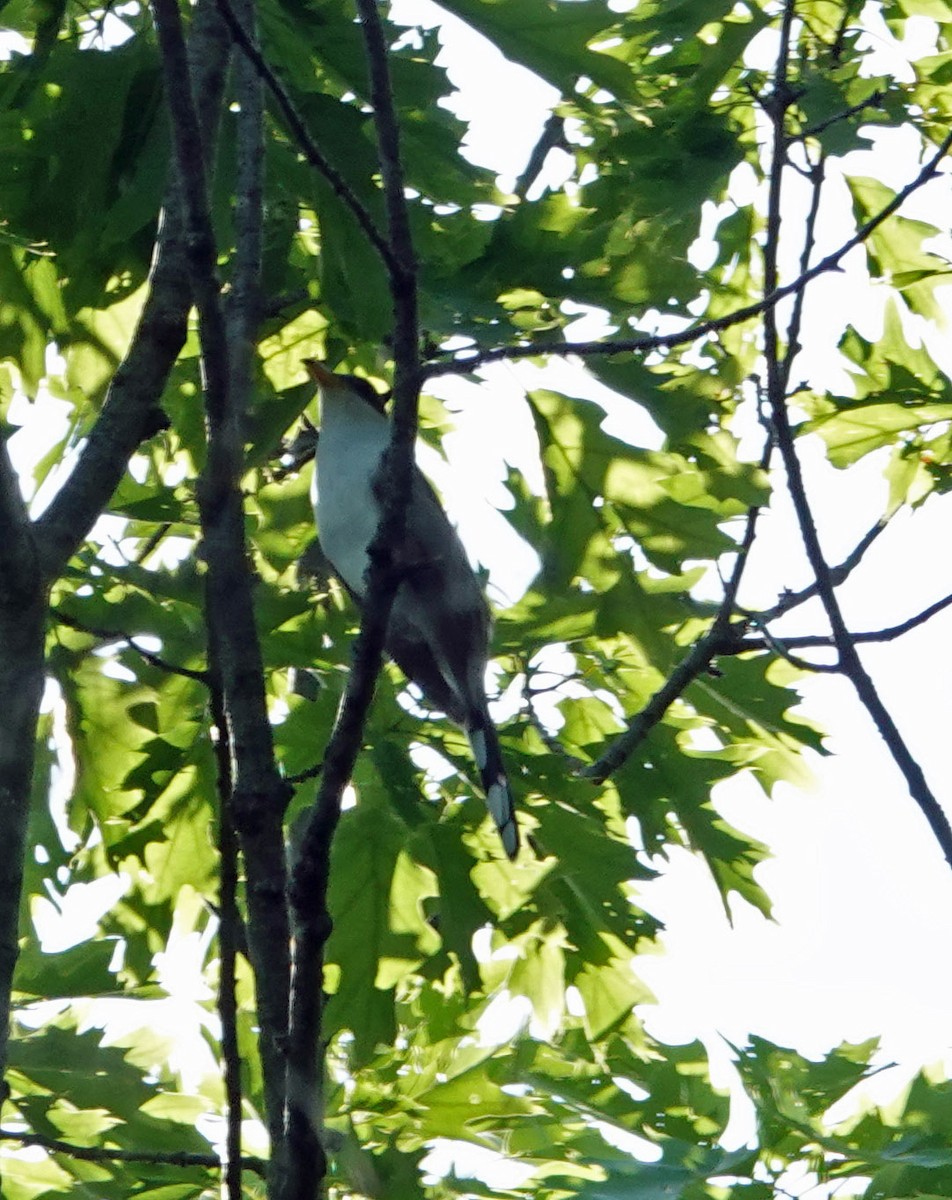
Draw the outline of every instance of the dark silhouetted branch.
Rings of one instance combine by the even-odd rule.
[[[211,712],[217,735],[214,748],[217,771],[219,876],[219,976],[217,994],[217,1008],[221,1025],[221,1049],[226,1102],[226,1160],[224,1189],[227,1200],[241,1200],[241,1128],[242,1106],[241,1067],[237,1022],[238,1014],[236,979],[238,949],[245,941],[240,932],[241,922],[238,906],[238,842],[231,815],[232,778],[231,751],[223,693],[217,671],[213,669],[214,683],[211,689]]]
[[[372,216],[336,169],[318,148],[283,84],[267,62],[227,0],[216,0],[218,8],[236,43],[251,62],[273,96],[292,135],[309,163],[324,176],[333,191],[351,212],[362,230],[390,270],[394,267],[391,245],[378,228]]]
[[[839,565],[829,568],[830,577],[834,586],[840,586],[860,564],[868,550],[887,526],[891,516],[887,516],[877,520],[847,557]],[[815,597],[818,591],[816,581],[806,587],[795,592],[785,592],[774,606],[767,610],[747,614],[753,622],[759,625],[767,624]]]
[[[55,1154],[63,1154],[78,1160],[96,1163],[135,1163],[181,1167],[201,1167],[215,1170],[221,1168],[221,1161],[216,1154],[181,1151],[153,1151],[126,1150],[119,1148],[82,1146],[39,1134],[0,1129],[0,1140],[15,1142],[24,1146],[36,1146]],[[266,1173],[266,1163],[257,1157],[246,1157],[241,1160],[241,1167],[263,1177]]]
[[[721,652],[735,654],[781,647],[785,649],[835,648],[835,641],[831,635],[797,635],[786,637],[768,637],[765,629],[760,636],[746,636],[739,640],[732,639],[724,645]],[[889,642],[897,639],[924,624],[952,605],[952,595],[942,598],[901,623],[878,630],[851,632],[850,637],[855,644],[872,644]],[[809,669],[814,669],[815,664],[805,663]],[[755,624],[760,627],[759,619]]]
[[[0,529],[4,530],[0,542],[0,603],[16,603],[20,588],[24,586],[27,591],[33,591],[39,582],[39,565],[37,548],[27,509],[20,490],[19,481],[9,456],[5,435],[0,431]]]
[[[44,658],[48,597],[26,510],[2,433],[0,437],[0,663],[0,828],[3,832],[3,853],[0,857],[0,1105],[7,1094],[3,1080],[6,1069],[12,984],[20,937],[19,920],[22,902],[23,865],[28,852],[28,835],[37,722],[44,684]]]
[[[700,339],[769,313],[783,300],[798,293],[816,278],[839,268],[844,258],[856,247],[863,244],[878,227],[897,211],[913,193],[937,176],[940,165],[952,147],[951,131],[913,180],[839,247],[788,284],[771,289],[763,299],[720,317],[699,322],[677,333],[574,343],[539,342],[529,345],[505,346],[482,350],[461,349],[447,359],[436,359],[424,365],[424,377],[432,378],[450,374],[466,374],[491,363],[549,356],[591,358],[627,353],[645,353],[692,344]]]
[[[525,167],[515,184],[514,192],[521,200],[525,198],[543,170],[547,156],[552,149],[566,147],[564,118],[552,112],[544,124],[538,140],[532,150]]]
[[[162,211],[148,293],[131,344],[110,383],[101,412],[84,443],[73,470],[35,525],[45,571],[50,578],[57,576],[107,506],[137,446],[168,424],[159,404],[168,376],[185,341],[187,316],[192,302],[185,251],[182,196],[174,178],[168,186]],[[196,9],[189,39],[189,61],[196,106],[205,119],[204,140],[207,153],[214,149],[229,51],[227,34],[213,7],[202,3]]]
[[[615,739],[603,755],[579,772],[582,776],[601,783],[622,766],[663,718],[670,707],[698,677],[708,670],[717,656],[738,643],[747,628],[747,621],[735,622],[736,598],[755,538],[761,508],[753,506],[747,515],[743,537],[737,548],[736,558],[714,621],[707,633],[700,638],[649,700],[643,709],[631,719],[626,730]],[[769,435],[761,457],[760,468],[765,471],[769,468],[774,442]]]
[[[877,89],[868,97],[843,110],[801,130],[797,136],[797,140],[804,140],[811,137],[816,137],[827,129],[835,125],[848,120],[852,117],[858,115],[868,109],[882,109],[885,93]]]
[[[324,756],[318,797],[304,829],[292,874],[290,892],[295,928],[294,967],[289,1038],[288,1125],[289,1200],[309,1200],[317,1194],[326,1171],[326,1156],[322,1141],[322,1107],[323,1045],[321,1035],[324,949],[332,927],[327,905],[331,844],[340,814],[341,795],[353,771],[383,654],[386,629],[400,573],[391,560],[390,547],[401,542],[411,487],[420,382],[419,339],[415,258],[406,203],[399,137],[382,22],[374,0],[358,0],[357,7],[364,37],[387,220],[387,263],[393,311],[394,393],[391,440],[381,468],[380,522],[369,552],[368,588],[348,682],[333,732]]]
[[[54,609],[52,613],[53,619],[58,623],[74,630],[88,635],[106,644],[119,642],[125,645],[152,667],[164,672],[191,679],[206,686],[211,681],[207,671],[185,667],[174,663],[138,644],[133,637],[123,632],[89,625],[58,609]]]
[[[242,394],[232,395],[229,341],[217,274],[217,252],[211,219],[201,129],[188,82],[180,15],[176,0],[152,0],[182,194],[189,276],[198,313],[208,434],[207,462],[198,490],[207,566],[205,604],[213,661],[220,672],[233,759],[232,817],[246,852],[249,953],[255,975],[268,1126],[272,1144],[272,1168],[277,1180],[283,1168],[285,1067],[283,1050],[287,1025],[290,967],[290,933],[284,895],[283,817],[290,791],[277,772],[265,698],[263,663],[255,621],[239,481],[244,463]]]

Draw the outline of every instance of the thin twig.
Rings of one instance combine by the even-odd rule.
[[[57,1154],[64,1154],[78,1160],[97,1163],[118,1162],[180,1167],[201,1167],[219,1171],[222,1165],[220,1158],[212,1153],[177,1151],[162,1151],[126,1150],[118,1148],[81,1146],[40,1134],[14,1131],[0,1128],[0,1140],[12,1141],[24,1146],[36,1146]],[[247,1156],[241,1159],[241,1167],[262,1177],[266,1175],[267,1165],[261,1158]]]
[[[533,700],[538,691],[531,686],[532,678],[530,668],[527,663],[524,668],[524,680],[521,693],[530,724],[548,750],[565,762],[568,768],[577,773],[584,771],[586,763],[566,750],[561,744],[557,736],[549,730],[535,712]]]
[[[322,773],[324,768],[323,762],[319,762],[297,773],[286,776],[287,782],[295,787],[300,784],[319,777]]]
[[[951,131],[920,171],[893,199],[859,228],[853,236],[790,283],[773,289],[761,300],[719,317],[696,323],[684,330],[670,334],[574,343],[539,342],[531,345],[504,346],[483,350],[463,349],[446,358],[441,357],[424,364],[423,371],[426,379],[451,374],[466,374],[493,362],[550,356],[561,357],[576,356],[583,358],[606,357],[623,353],[642,353],[688,345],[710,334],[716,334],[741,323],[763,316],[789,296],[796,294],[821,275],[837,269],[848,253],[865,242],[876,229],[899,209],[912,194],[937,175],[939,166],[952,147]]]
[[[846,558],[838,565],[828,569],[833,586],[841,586],[862,561],[867,551],[886,528],[891,518],[891,514],[878,519],[870,528]],[[795,592],[789,591],[785,592],[774,606],[766,610],[745,613],[754,624],[761,625],[769,623],[813,598],[817,595],[818,589],[815,581],[809,585]]]
[[[779,638],[767,637],[767,631],[762,629],[762,637],[746,636],[740,640],[733,639],[721,652],[735,654],[774,648],[777,641],[785,648],[805,649],[812,648],[835,648],[835,641],[831,635],[796,635]],[[850,636],[855,644],[872,644],[888,642],[898,639],[952,605],[952,594],[935,602],[903,622],[879,630],[852,632]],[[761,621],[755,620],[750,623],[761,628]]]
[[[53,609],[51,614],[54,620],[67,627],[95,638],[104,643],[121,642],[150,665],[163,672],[187,678],[208,686],[210,681],[209,674],[206,670],[188,668],[172,662],[138,644],[133,637],[121,631],[88,625],[59,609]]]
[[[843,111],[834,114],[800,131],[796,140],[804,140],[811,137],[815,137],[832,126],[860,113],[869,108],[881,109],[885,98],[885,93],[877,89],[867,98],[856,103]]]
[[[391,245],[378,228],[372,216],[341,175],[317,147],[283,84],[269,65],[235,13],[228,0],[216,0],[216,4],[236,43],[251,62],[273,96],[290,130],[308,162],[324,176],[333,191],[350,210],[358,224],[390,271],[394,266]]]
[[[825,159],[822,153],[811,172],[811,202],[806,221],[804,237],[799,266],[799,270],[801,277],[807,272],[815,244],[819,209],[825,175]],[[790,318],[787,329],[787,347],[782,366],[782,381],[785,392],[789,390],[793,363],[800,349],[799,343],[806,292],[806,286],[795,293]]]
[[[829,663],[816,663],[794,654],[790,650],[788,641],[774,638],[767,629],[762,634],[762,640],[765,647],[798,669],[808,672],[840,674],[841,670],[839,662]],[[829,645],[833,647],[832,639],[828,639]]]

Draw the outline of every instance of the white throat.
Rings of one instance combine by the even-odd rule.
[[[359,596],[365,591],[365,574],[368,564],[367,550],[374,536],[379,518],[379,507],[372,487],[390,436],[390,423],[386,417],[361,398],[345,388],[322,392],[320,433],[312,491],[320,541],[326,555],[333,563],[346,584]]]

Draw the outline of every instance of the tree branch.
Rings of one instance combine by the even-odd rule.
[[[870,547],[885,529],[891,519],[891,514],[879,519],[867,532],[853,550],[839,565],[829,568],[830,578],[834,586],[840,586],[861,562]],[[818,591],[817,583],[813,583],[795,592],[785,592],[774,606],[766,611],[745,613],[754,624],[761,625],[766,624],[778,618],[816,596]]]
[[[174,185],[169,191],[150,288],[134,339],[110,386],[104,406],[67,481],[34,526],[35,558],[26,539],[25,512],[17,509],[16,483],[4,446],[0,446],[0,514],[5,532],[0,553],[0,575],[0,641],[3,651],[0,684],[0,823],[5,839],[5,853],[0,858],[0,1073],[5,1066],[12,979],[18,944],[17,929],[37,719],[43,684],[47,597],[41,570],[47,581],[57,576],[106,506],[136,446],[165,422],[157,407],[164,382],[184,340],[189,298],[184,287],[180,216]],[[213,113],[218,113],[227,47],[214,35],[219,22],[207,22],[200,9],[192,37],[196,85]],[[10,605],[12,580],[20,593]]]
[[[228,356],[228,405],[240,421],[251,406],[255,350],[261,308],[260,285],[262,258],[264,169],[263,96],[260,78],[247,56],[239,55],[234,65],[235,96],[238,103],[236,119],[236,173],[234,199],[235,253],[225,315]],[[239,844],[235,823],[229,728],[219,673],[216,669],[217,685],[213,690],[213,714],[218,731],[219,827],[221,916],[219,936],[221,963],[218,1005],[222,1022],[222,1050],[227,1100],[226,1172],[225,1189],[227,1200],[242,1200],[240,1159],[242,1110],[241,1072],[237,1028],[236,971],[240,924],[237,901]],[[276,849],[283,850],[283,829],[280,817],[270,825],[271,852],[260,855],[258,839],[245,839],[245,850],[248,878],[259,882]],[[278,1084],[284,1073],[279,1055],[267,1064],[273,1090],[267,1106],[274,1140],[279,1115],[283,1125],[284,1096]],[[287,993],[284,987],[274,999],[284,1012],[271,1014],[269,1022],[281,1022],[263,1033],[270,1040],[287,1025]],[[251,43],[256,44],[257,34],[254,0],[237,0]],[[289,977],[289,948],[272,947],[275,969]],[[275,1148],[277,1158],[282,1154],[280,1143]],[[240,445],[234,451],[240,458]]]
[[[382,22],[374,0],[356,0],[365,44],[387,220],[389,282],[393,306],[394,398],[390,444],[381,465],[381,516],[370,551],[367,593],[347,687],[325,756],[318,798],[306,826],[292,874],[291,899],[295,925],[295,941],[289,1057],[295,1076],[289,1083],[288,1145],[291,1174],[288,1195],[293,1200],[309,1200],[326,1173],[326,1157],[320,1141],[323,1061],[321,1036],[324,949],[332,927],[327,905],[331,843],[340,813],[341,794],[351,776],[382,659],[387,624],[400,574],[389,549],[401,541],[411,489],[420,381],[419,341],[415,258],[406,203],[399,135]]]
[[[48,598],[26,510],[3,436],[0,437],[0,642],[0,828],[3,832],[3,852],[0,856],[0,1105],[6,1094],[5,1077],[13,976],[18,953],[20,912],[24,861],[26,856],[37,719],[43,690],[45,637]]]
[[[800,259],[799,270],[801,277],[807,273],[815,244],[818,215],[825,176],[825,158],[821,155],[811,172],[812,189],[810,206],[806,220],[804,238]],[[787,350],[782,362],[782,375],[784,390],[789,390],[793,363],[800,348],[799,343],[806,292],[806,285],[795,293],[790,319],[787,329]]]
[[[24,1146],[36,1146],[57,1154],[63,1154],[82,1161],[105,1163],[110,1162],[137,1163],[183,1167],[203,1167],[211,1169],[220,1169],[222,1165],[218,1156],[212,1153],[177,1151],[153,1151],[126,1150],[118,1148],[81,1146],[40,1134],[14,1131],[0,1128],[0,1140],[13,1141]],[[259,1158],[248,1156],[241,1159],[241,1167],[263,1177],[266,1173],[266,1164]]]
[[[393,251],[391,245],[378,228],[371,214],[352,190],[343,177],[317,147],[286,89],[261,53],[256,41],[248,32],[227,0],[215,0],[235,42],[250,62],[273,96],[284,118],[288,128],[310,165],[320,172],[338,197],[349,209],[370,243],[376,250],[389,270],[394,270]]]
[[[798,635],[780,638],[768,637],[765,630],[761,637],[744,637],[740,640],[732,639],[720,652],[736,654],[773,648],[778,644],[786,648],[804,649],[815,648],[835,648],[835,641],[831,635]],[[874,631],[850,632],[851,639],[856,644],[868,644],[888,642],[898,639],[952,605],[952,594],[935,602],[903,622]],[[814,669],[814,664],[806,663],[810,669]]]
[[[232,774],[227,719],[219,673],[212,667],[211,710],[217,736],[214,749],[216,762],[218,806],[219,894],[219,977],[217,993],[217,1009],[221,1024],[221,1049],[227,1111],[225,1180],[224,1191],[227,1200],[241,1200],[241,1123],[242,1107],[241,1066],[237,1021],[238,1010],[236,986],[236,975],[240,922],[237,900],[238,884],[238,843],[231,814]]]
[[[530,664],[526,662],[523,667],[524,681],[521,692],[530,724],[548,750],[565,762],[569,770],[582,774],[586,766],[584,761],[571,754],[561,744],[557,736],[550,731],[536,714],[533,701],[539,690],[532,687],[532,676]]]
[[[248,720],[253,723],[256,742],[248,747],[255,760],[250,763],[250,774],[240,778],[229,805],[230,817],[238,831],[245,864],[249,913],[248,948],[255,975],[261,1037],[260,1045],[266,1080],[266,1104],[273,1159],[272,1179],[282,1179],[286,1170],[287,1036],[290,999],[290,926],[286,897],[287,870],[283,818],[290,787],[277,778],[263,692],[263,666],[257,640],[250,656],[243,636],[229,648],[241,672],[248,671],[256,693],[248,699]],[[255,354],[262,303],[260,291],[263,244],[264,128],[264,97],[259,73],[247,55],[240,55],[235,68],[236,95],[239,102],[235,223],[236,251],[227,308],[228,371],[228,402],[233,417],[214,438],[233,459],[234,468],[241,471],[244,418],[253,400]],[[239,0],[238,9],[246,45],[255,51],[259,44],[253,0]],[[222,548],[222,561],[227,557],[227,570],[238,568],[238,555],[247,563],[243,534],[235,525],[228,536],[228,546]],[[243,601],[247,622],[254,623],[251,592]],[[257,779],[266,787],[271,801],[260,806]],[[237,474],[229,494],[237,504]],[[231,635],[223,628],[216,640],[222,642]],[[242,574],[244,588],[249,586],[247,568]],[[233,685],[240,684],[237,670]]]
[[[539,137],[531,152],[524,169],[515,184],[514,194],[523,201],[541,173],[548,155],[552,149],[566,146],[564,119],[555,113],[551,113],[544,124]]]
[[[684,692],[691,683],[708,669],[730,633],[731,626],[724,627],[719,616],[708,633],[698,640],[686,656],[681,660],[639,713],[632,719],[625,732],[619,735],[600,758],[582,770],[579,775],[601,784],[621,767],[664,716],[670,707]]]
[[[255,622],[239,480],[243,465],[243,412],[232,393],[228,336],[216,271],[217,254],[209,209],[201,132],[188,81],[180,16],[176,0],[153,0],[184,208],[189,276],[198,312],[208,430],[208,456],[198,493],[207,567],[205,601],[212,657],[221,676],[233,763],[232,813],[244,847],[255,848],[248,856],[249,951],[255,975],[269,1134],[272,1140],[272,1168],[278,1180],[283,1169],[284,1062],[282,1053],[287,1025],[289,985],[289,930],[284,898],[283,818],[289,791],[277,772],[264,691],[263,661]]]
[[[797,453],[787,407],[783,373],[779,357],[775,305],[768,306],[764,314],[768,396],[779,450],[785,467],[788,488],[819,595],[829,621],[839,661],[839,668],[850,680],[906,780],[910,793],[924,814],[951,867],[952,865],[952,826],[931,791],[921,770],[862,664],[841,611],[829,567],[822,552]],[[769,296],[777,294],[776,254],[780,231],[782,172],[788,142],[786,130],[787,58],[795,0],[786,0],[774,94],[777,101],[772,112],[773,134],[773,158],[768,191],[767,238],[765,249],[765,289]],[[918,177],[921,181],[934,175],[940,158],[952,143],[951,133]],[[914,180],[876,218],[878,224],[914,190]],[[870,221],[846,244],[857,244],[861,234],[870,227]]]
[[[133,339],[108,388],[102,412],[91,429],[72,472],[35,525],[46,575],[56,577],[108,504],[135,448],[167,423],[158,405],[168,376],[185,341],[187,316],[191,304],[184,240],[181,196],[174,178],[168,187],[160,219],[149,290]],[[214,149],[229,49],[224,29],[212,5],[199,4],[189,39],[190,68],[197,105],[205,120],[205,143],[208,154]]]
[[[150,665],[163,672],[191,679],[206,686],[210,684],[210,677],[207,671],[184,667],[171,662],[139,645],[133,637],[121,631],[87,625],[59,609],[53,608],[52,613],[53,621],[106,643],[121,642]]]
[[[579,772],[581,776],[601,783],[622,766],[663,718],[670,707],[696,678],[708,670],[717,655],[736,643],[746,628],[746,622],[734,623],[737,595],[755,538],[761,508],[753,507],[748,511],[744,533],[736,552],[737,556],[716,616],[709,630],[680,662],[643,708],[629,723],[627,728],[596,761]],[[769,435],[760,459],[760,469],[768,471],[773,449],[773,438]]]
[[[748,516],[744,537],[738,549],[738,559],[714,623],[607,751],[595,762],[579,770],[580,776],[602,782],[615,772],[636,750],[692,682],[706,671],[717,657],[770,650],[804,671],[842,673],[839,664],[817,664],[790,654],[790,649],[836,648],[831,636],[809,635],[775,638],[765,628],[759,637],[746,636],[748,626],[761,627],[817,594],[816,584],[787,596],[775,607],[762,613],[744,613],[742,621],[735,621],[736,605],[733,601],[740,583],[740,574],[752,546],[759,509],[752,509]],[[902,623],[882,630],[851,634],[854,643],[876,643],[894,640],[952,605],[952,595],[941,599]],[[874,525],[843,563],[829,571],[835,586],[842,583],[863,557],[866,550],[886,526],[887,518]],[[533,722],[548,745],[564,754],[560,747],[551,744],[538,722]],[[770,443],[760,461],[763,469],[769,467]]]
[[[785,405],[781,402],[774,411],[778,434],[778,445],[787,470],[788,486],[797,515],[808,558],[815,575],[818,593],[829,619],[841,670],[850,680],[906,780],[910,793],[925,817],[948,862],[952,867],[952,826],[928,785],[921,768],[909,749],[893,719],[880,698],[855,649],[855,642],[844,621],[835,593],[833,580],[823,555],[804,484]]]
[[[764,630],[762,636],[763,646],[798,669],[807,672],[837,674],[841,673],[840,663],[816,663],[802,658],[792,653],[789,647],[789,642],[785,640],[774,638],[768,630]],[[828,639],[831,646],[833,639]]]
[[[37,549],[26,505],[21,494],[19,481],[9,456],[5,434],[0,431],[0,529],[4,530],[0,542],[0,603],[16,603],[22,586],[28,593],[34,590],[39,581]]]
[[[684,330],[670,334],[574,343],[537,342],[531,345],[503,346],[480,351],[465,349],[453,353],[452,357],[434,359],[423,366],[424,378],[433,378],[450,374],[466,374],[490,363],[548,356],[565,357],[574,355],[583,358],[605,357],[623,353],[642,353],[688,345],[700,339],[769,313],[784,299],[801,291],[816,278],[837,269],[848,253],[865,242],[876,229],[899,209],[912,194],[937,175],[939,166],[952,147],[951,131],[920,171],[892,200],[859,228],[853,236],[790,283],[770,289],[764,299],[719,317],[696,323]]]
[[[868,97],[837,113],[817,122],[813,125],[801,130],[797,136],[797,140],[805,140],[812,137],[816,137],[827,129],[860,113],[869,108],[882,109],[885,93],[877,89]]]

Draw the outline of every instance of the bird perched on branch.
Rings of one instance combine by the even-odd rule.
[[[400,545],[391,549],[400,575],[387,630],[386,651],[431,703],[465,730],[481,777],[487,804],[509,858],[515,857],[519,843],[513,800],[484,689],[491,621],[488,606],[459,539],[434,492],[418,468],[414,467],[405,530]],[[323,552],[359,606],[365,594],[370,549],[380,518],[380,466],[390,440],[390,422],[383,410],[383,400],[366,380],[334,373],[313,359],[304,364],[320,390],[321,416],[314,486],[315,514]]]

